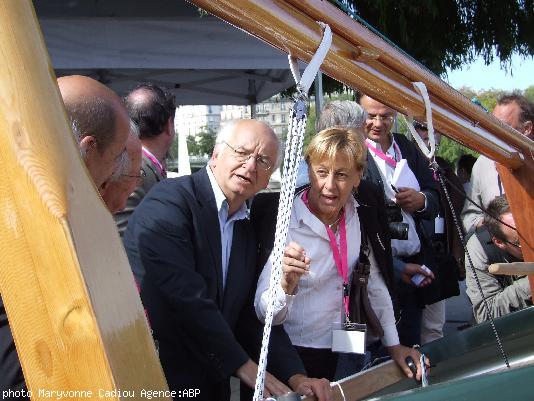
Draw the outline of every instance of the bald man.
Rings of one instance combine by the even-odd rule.
[[[142,145],[138,135],[138,129],[132,121],[132,129],[126,144],[126,148],[130,169],[114,180],[108,180],[103,186],[101,193],[104,201],[111,213],[115,215],[125,209],[129,195],[134,191],[136,187],[142,184],[141,166],[142,154]]]
[[[130,120],[125,107],[120,97],[110,89],[97,81],[88,77],[80,76],[67,76],[58,79],[58,84],[63,100],[67,114],[71,122],[74,135],[78,143],[84,162],[95,185],[101,191],[105,183],[115,174],[119,176],[122,165],[126,159],[126,144],[130,131]],[[0,391],[18,391],[17,396],[10,399],[27,399],[27,394],[24,379],[9,326],[7,317],[3,303],[0,297]]]
[[[119,96],[106,86],[89,77],[75,75],[58,78],[58,84],[63,100],[67,114],[71,122],[74,135],[78,143],[84,161],[89,173],[98,189],[102,189],[103,184],[115,174],[120,174],[120,169],[126,158],[126,144],[130,130],[130,120],[125,106]]]

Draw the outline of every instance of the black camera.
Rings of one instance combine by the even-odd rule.
[[[392,239],[404,240],[408,240],[408,235],[409,225],[403,222],[403,217],[401,212],[401,208],[395,202],[389,201],[386,204],[386,213],[390,235]]]

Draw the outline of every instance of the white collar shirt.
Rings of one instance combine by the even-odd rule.
[[[412,215],[402,210],[403,220],[409,225],[408,236],[408,240],[402,240],[392,239],[391,243],[393,255],[399,257],[417,254],[420,250],[421,245],[419,237],[416,230],[415,223]],[[395,197],[395,193],[391,186],[392,179],[395,169],[384,160],[372,151],[369,151],[379,170],[382,180],[386,197],[394,201]],[[399,148],[396,144],[393,136],[391,136],[391,146],[384,152],[379,143],[366,139],[379,151],[399,162],[403,158]]]
[[[331,348],[333,324],[341,322],[344,317],[342,296],[343,282],[335,264],[329,238],[324,224],[310,212],[300,196],[294,199],[287,240],[287,243],[293,241],[301,245],[310,259],[310,273],[302,276],[295,295],[288,295],[279,287],[276,294],[273,324],[283,324],[293,344],[297,346],[317,348]],[[391,300],[385,283],[377,267],[371,265],[369,288],[377,288],[370,291],[370,301],[386,333],[386,346],[398,344],[398,339]],[[361,233],[356,200],[351,196],[345,206],[349,276],[359,256],[361,241]],[[269,284],[272,265],[272,254],[266,264],[259,279],[255,299],[255,309],[260,320],[264,320],[268,303]],[[381,299],[374,301],[373,296]],[[339,244],[339,235],[335,236]]]
[[[228,214],[229,206],[224,194],[218,184],[209,165],[207,171],[211,186],[214,193],[218,216],[221,241],[221,255],[223,284],[223,288],[225,288],[229,262],[233,240],[233,232],[235,221],[249,218],[249,212],[245,202],[243,203],[239,210],[229,217]]]

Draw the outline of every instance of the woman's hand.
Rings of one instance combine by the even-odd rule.
[[[282,270],[283,268],[283,273],[281,281],[281,286],[286,294],[291,295],[294,293],[301,276],[308,273],[310,268],[310,259],[306,256],[305,251],[300,245],[294,242],[292,242],[286,246],[284,253]]]
[[[388,352],[393,360],[394,360],[409,378],[413,378],[413,375],[405,360],[408,355],[412,357],[417,367],[416,379],[421,380],[422,371],[420,364],[420,359],[421,353],[416,349],[407,347],[399,344],[394,346],[387,347]],[[430,360],[427,358],[425,358],[426,371],[428,372],[430,368]]]
[[[294,374],[289,380],[289,384],[294,391],[302,395],[309,396],[315,396],[318,401],[331,401],[333,398],[333,394],[332,389],[328,380],[323,378],[323,379],[310,378],[301,374]]]

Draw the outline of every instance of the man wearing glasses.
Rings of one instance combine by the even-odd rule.
[[[137,125],[131,120],[131,131],[126,144],[126,149],[128,157],[128,162],[129,168],[114,180],[110,180],[104,184],[101,194],[104,201],[110,212],[114,215],[125,209],[129,195],[133,193],[135,188],[143,184],[142,179],[144,172],[141,168],[141,160],[142,154],[141,147],[141,143],[139,139],[139,131]]]
[[[422,224],[423,218],[433,223],[439,209],[439,197],[437,184],[433,178],[427,160],[405,136],[391,132],[397,111],[363,94],[360,100],[360,104],[368,114],[364,127],[367,137],[368,154],[367,161],[367,170],[363,180],[369,180],[383,188],[390,228],[393,261],[397,283],[399,304],[401,311],[401,320],[398,327],[401,344],[408,346],[421,343],[421,325],[422,309],[425,304],[437,301],[437,299],[428,299],[429,294],[433,297],[436,293],[433,282],[434,276],[431,270],[424,270],[423,265],[433,270],[434,264],[430,240]],[[401,159],[405,159],[419,186],[419,190],[408,187],[397,187],[392,184],[393,176]],[[415,280],[416,275],[421,280]]]
[[[532,305],[530,289],[527,276],[520,277],[504,275],[494,275],[488,271],[489,264],[498,263],[505,263],[523,261],[523,256],[518,234],[515,228],[515,222],[505,195],[497,197],[489,203],[482,225],[476,228],[475,233],[468,239],[467,248],[490,310],[486,309],[473,272],[470,267],[466,265],[466,276],[467,294],[471,301],[475,318],[478,324],[489,319],[490,314],[496,318]],[[466,264],[470,264],[466,253]],[[492,216],[497,216],[498,220]]]
[[[124,242],[133,271],[145,271],[144,278],[136,277],[140,287],[141,295],[159,350],[160,359],[170,390],[178,392],[189,389],[198,389],[196,400],[230,400],[229,379],[233,374],[250,387],[254,388],[257,366],[248,355],[260,348],[262,328],[253,311],[253,300],[258,273],[256,269],[257,245],[248,215],[247,200],[266,187],[273,171],[279,166],[281,147],[278,139],[270,127],[263,122],[252,120],[237,120],[226,125],[217,136],[216,145],[208,166],[191,175],[162,181],[148,193],[132,215],[124,236]],[[273,331],[269,361],[277,366],[277,376],[298,392],[309,394],[312,390],[321,401],[330,399],[328,381],[305,378],[302,365],[281,326]],[[266,393],[282,395],[290,389],[271,375],[266,376]]]

